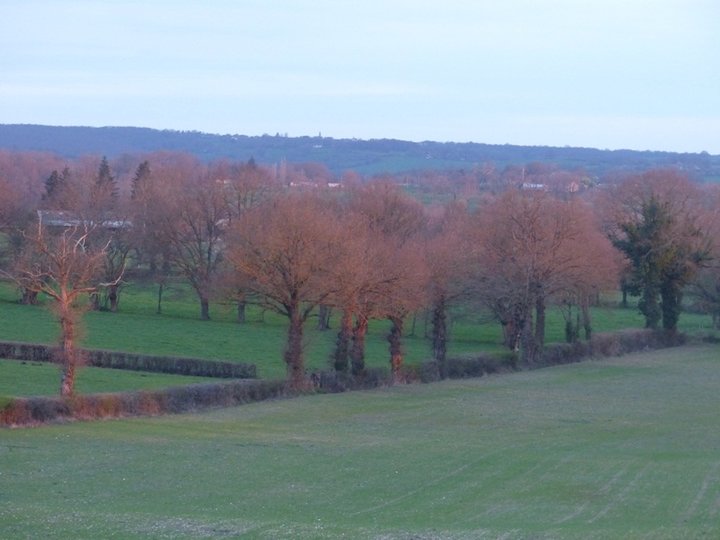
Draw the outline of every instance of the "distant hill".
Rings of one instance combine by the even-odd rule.
[[[433,169],[468,169],[480,164],[491,162],[500,167],[538,162],[551,163],[567,169],[585,169],[589,174],[601,175],[614,171],[632,171],[658,167],[679,167],[700,180],[720,180],[720,156],[706,153],[682,153],[561,147],[528,146],[443,142],[412,142],[388,139],[363,140],[310,137],[219,135],[190,131],[178,131],[131,127],[64,127],[20,124],[0,124],[0,148],[17,151],[46,151],[70,158],[91,154],[115,157],[124,154],[146,153],[161,150],[187,152],[205,160],[223,159],[246,160],[252,157],[259,163],[296,162],[321,162],[336,174],[349,169],[367,175]]]

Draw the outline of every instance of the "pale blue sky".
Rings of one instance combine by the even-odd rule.
[[[346,137],[621,148],[720,153],[720,0],[363,0],[239,0],[235,1],[143,0],[92,1],[0,0],[0,123],[33,123],[54,125],[133,126],[255,135],[262,133]]]

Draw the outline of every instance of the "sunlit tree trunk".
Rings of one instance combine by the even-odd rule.
[[[77,353],[75,348],[76,316],[72,311],[72,307],[68,298],[64,294],[58,307],[61,330],[61,344],[59,352],[60,356],[59,360],[61,365],[61,383],[60,392],[62,396],[70,397],[74,395],[75,378],[77,363]]]

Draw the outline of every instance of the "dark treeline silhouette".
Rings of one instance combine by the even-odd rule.
[[[572,170],[582,169],[592,176],[601,176],[614,172],[638,172],[653,168],[675,167],[698,180],[720,180],[720,156],[706,153],[681,153],[652,151],[610,150],[569,147],[530,146],[445,142],[414,142],[390,139],[361,140],[303,136],[297,137],[275,134],[259,136],[207,134],[195,131],[178,131],[131,127],[65,127],[34,125],[0,124],[0,148],[16,151],[34,151],[51,152],[67,158],[74,158],[89,154],[106,155],[113,158],[129,153],[145,153],[159,151],[187,152],[204,161],[222,159],[247,160],[251,157],[263,163],[321,162],[337,175],[346,170],[353,170],[365,175],[426,170],[467,170],[489,162],[500,168],[534,162],[541,162]]]

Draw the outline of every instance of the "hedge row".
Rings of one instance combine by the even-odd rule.
[[[71,398],[53,397],[10,398],[0,410],[0,426],[16,427],[66,421],[182,413],[217,407],[226,407],[274,398],[287,395],[285,381],[248,381],[238,380],[229,382],[197,384],[168,388],[162,390],[80,395]]]
[[[89,350],[81,349],[80,353],[83,358],[83,364],[95,367],[164,373],[181,375],[239,379],[256,378],[256,366],[252,364],[225,362],[191,358],[152,356],[121,352],[97,350]],[[53,362],[54,349],[46,345],[38,344],[7,342],[0,342],[0,358],[37,362]]]
[[[244,403],[291,395],[283,381],[256,381],[239,380],[223,383],[197,384],[170,388],[163,390],[85,395],[72,398],[46,397],[10,398],[0,404],[0,426],[24,426],[75,419],[79,420],[189,412],[208,408],[233,406]],[[500,358],[484,355],[471,358],[464,357],[448,359],[445,367],[448,378],[479,377],[488,374],[521,370],[578,362],[589,357],[607,357],[683,344],[685,337],[647,330],[629,330],[610,334],[597,334],[591,341],[571,344],[553,344],[546,347],[540,360],[530,365],[519,365],[513,357]],[[369,369],[361,377],[331,371],[311,374],[312,384],[317,391],[340,392],[359,389],[367,389],[390,384],[391,379],[386,369]],[[441,379],[439,367],[434,361],[403,368],[402,379],[406,382],[433,382]],[[41,350],[20,343],[19,347],[30,347],[25,352],[35,361],[48,361]],[[0,356],[6,351],[0,343]]]
[[[489,374],[507,372],[580,362],[585,359],[618,356],[634,352],[680,345],[685,342],[685,336],[681,334],[669,334],[663,331],[642,330],[627,330],[611,333],[596,334],[589,342],[557,343],[548,345],[544,348],[541,358],[531,364],[520,365],[513,357],[501,358],[485,355],[469,357],[448,358],[446,362],[446,374],[448,378],[463,378],[478,377]],[[433,382],[441,379],[439,366],[432,360],[418,366],[410,366],[407,371],[409,379],[424,382]]]

